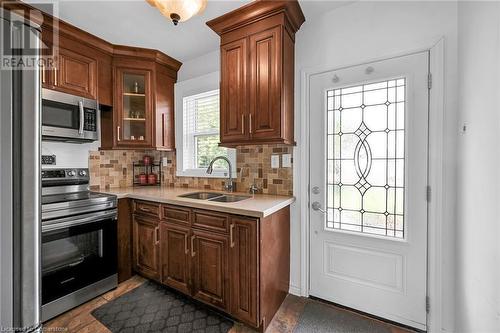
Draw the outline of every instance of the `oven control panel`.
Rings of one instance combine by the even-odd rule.
[[[89,182],[89,174],[88,169],[84,168],[68,169],[45,169],[41,171],[42,185],[43,186],[65,185],[84,184]]]

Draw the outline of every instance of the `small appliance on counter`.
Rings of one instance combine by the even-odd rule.
[[[151,156],[145,155],[141,161],[133,163],[133,186],[161,186],[162,163],[160,162],[155,163]]]
[[[117,198],[113,195],[97,193],[89,191],[89,180],[88,169],[47,169],[41,171],[42,185],[42,230],[41,263],[42,287],[42,309],[41,313],[42,321],[46,321],[105,292],[117,287]]]

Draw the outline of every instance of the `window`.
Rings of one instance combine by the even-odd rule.
[[[327,153],[328,188],[327,199],[328,216],[326,224],[326,228],[354,231],[400,238],[404,238],[405,142],[405,94],[406,82],[403,78],[327,91],[328,128],[327,137]]]
[[[219,89],[193,95],[187,96],[183,98],[183,136],[182,169],[177,171],[180,176],[194,176],[207,177],[206,170],[211,160],[217,156],[224,156],[230,159],[234,170],[235,166],[235,154],[234,149],[223,148],[218,146],[219,140]],[[226,162],[219,160],[214,165],[214,171],[212,176],[219,177],[225,177],[227,172],[228,167]]]

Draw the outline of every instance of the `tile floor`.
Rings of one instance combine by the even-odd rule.
[[[92,311],[97,308],[115,298],[141,285],[146,280],[137,275],[122,283],[114,290],[102,295],[47,322],[44,326],[45,330],[55,332],[84,333],[111,333],[108,329],[91,315]],[[318,302],[320,301],[289,295],[285,300],[266,332],[271,333],[288,333],[293,331],[307,302]],[[255,331],[241,324],[236,323],[229,333],[255,333]],[[392,333],[409,333],[410,331],[389,324],[383,323],[389,328]],[[320,303],[324,306],[334,306],[326,303]]]

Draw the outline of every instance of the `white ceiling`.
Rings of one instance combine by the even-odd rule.
[[[203,14],[194,17],[187,21],[174,26],[170,20],[161,15],[159,11],[152,7],[144,0],[52,0],[58,4],[57,9],[59,17],[69,23],[104,39],[112,43],[157,49],[182,62],[187,61],[218,49],[219,39],[217,35],[206,26],[205,22],[237,8],[252,0],[210,0]],[[353,1],[334,1],[299,0],[307,21],[325,12],[344,5]],[[25,2],[36,4],[37,0],[29,1]]]

